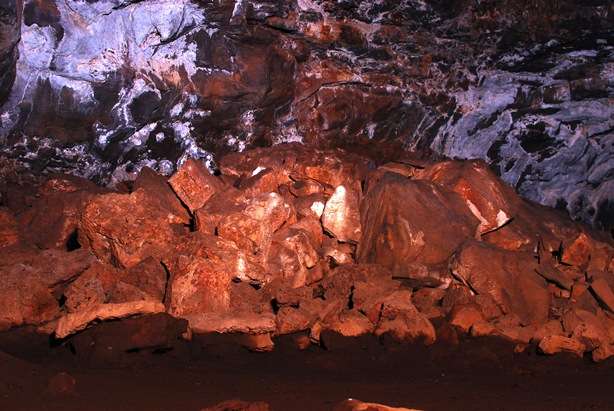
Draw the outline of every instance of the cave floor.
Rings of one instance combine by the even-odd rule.
[[[426,410],[614,410],[614,361],[598,364],[564,355],[549,357],[539,355],[530,347],[523,353],[514,354],[513,347],[502,341],[483,339],[466,340],[455,346],[442,343],[427,348],[417,345],[401,346],[372,339],[333,339],[326,350],[314,347],[301,352],[293,347],[289,339],[278,341],[274,353],[250,353],[235,344],[204,341],[195,341],[165,353],[139,352],[115,355],[99,350],[78,354],[66,347],[44,348],[42,344],[29,343],[1,336],[0,346],[4,351],[0,356],[0,410],[198,410],[229,399],[269,402],[272,410],[329,410],[346,398]],[[49,380],[60,372],[68,372],[76,381],[74,388],[63,394],[49,387]]]

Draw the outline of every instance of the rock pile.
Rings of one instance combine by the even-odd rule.
[[[589,352],[597,362],[614,355],[614,247],[612,240],[552,210],[524,201],[497,178],[484,162],[390,163],[377,167],[365,158],[339,150],[320,150],[292,144],[231,154],[220,160],[220,175],[211,175],[202,163],[190,160],[168,180],[145,168],[134,183],[111,191],[70,176],[54,175],[27,197],[15,187],[4,188],[0,213],[0,298],[5,302],[0,311],[0,328],[4,330],[25,325],[37,326],[39,331],[64,339],[97,321],[161,312],[187,321],[186,339],[194,333],[241,333],[252,351],[272,350],[275,336],[295,333],[298,347],[326,343],[327,332],[349,337],[372,334],[403,342],[435,343],[438,333],[432,320],[445,319],[459,332],[477,336],[498,336],[517,343],[519,348],[534,342],[544,354],[566,351],[582,355]]]

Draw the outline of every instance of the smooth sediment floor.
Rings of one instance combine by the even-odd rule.
[[[72,344],[49,345],[44,339],[13,332],[1,334],[0,342],[0,410],[197,410],[231,399],[268,402],[273,410],[329,410],[346,398],[426,410],[614,410],[614,361],[594,364],[589,360],[563,355],[549,357],[537,354],[533,346],[521,353],[514,353],[513,346],[506,342],[492,339],[462,339],[457,346],[442,342],[426,348],[418,344],[402,345],[369,337],[350,339],[329,335],[327,349],[312,347],[300,352],[292,343],[292,336],[278,339],[273,353],[253,353],[247,351],[229,337],[196,337],[192,342],[179,344],[171,350],[146,350],[116,353],[112,346],[96,347],[78,353]],[[69,377],[57,378],[63,371]]]

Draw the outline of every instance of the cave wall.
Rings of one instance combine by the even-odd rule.
[[[10,93],[15,77],[16,64],[18,57],[18,44],[20,39],[21,17],[21,11],[23,7],[22,0],[5,0],[0,7],[0,105],[5,101]]]
[[[33,171],[71,171],[105,184],[132,177],[145,164],[167,175],[189,157],[201,158],[215,169],[215,159],[225,152],[289,141],[376,151],[380,157],[393,157],[404,149],[416,150],[425,155],[485,159],[524,196],[543,204],[565,208],[575,217],[607,229],[614,224],[614,37],[614,6],[608,1],[467,1],[369,1],[295,0],[291,1],[201,0],[26,0],[24,7],[15,84],[2,109],[0,138],[4,155],[23,163]],[[4,37],[0,51],[20,38],[15,23]],[[4,80],[0,90],[9,90],[12,70]],[[11,64],[18,51],[9,49],[11,58],[0,60]]]

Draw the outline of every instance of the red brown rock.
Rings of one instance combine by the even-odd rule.
[[[424,181],[412,181],[395,174],[386,174],[378,185],[369,190],[361,206],[362,235],[357,252],[358,261],[381,264],[391,269],[395,275],[406,276],[406,267],[413,263],[431,265],[445,262],[465,239],[474,235],[478,222],[457,194],[447,191],[435,184]]]
[[[170,185],[181,200],[188,208],[192,212],[204,206],[211,196],[223,189],[223,184],[221,180],[210,173],[202,163],[197,160],[189,159],[182,166],[169,180]]]
[[[339,404],[335,407],[333,411],[418,411],[420,410],[401,407],[392,407],[381,404],[375,403],[368,403],[353,399],[348,399]]]
[[[168,312],[172,315],[189,320],[191,328],[198,332],[250,332],[259,333],[275,331],[275,321],[270,308],[255,301],[250,305],[243,293],[239,298],[233,295],[233,279],[263,284],[268,282],[267,275],[251,256],[238,249],[234,243],[224,239],[196,232],[185,239],[165,262],[171,275],[168,291],[169,299]]]
[[[601,277],[594,279],[590,286],[591,289],[594,293],[598,299],[601,304],[611,312],[614,312],[614,293],[608,282],[605,278]]]
[[[539,349],[542,353],[551,355],[556,353],[567,352],[575,355],[581,358],[585,350],[584,345],[574,339],[568,337],[557,335],[549,335],[542,339],[539,344]]]
[[[491,246],[471,240],[459,251],[452,263],[451,267],[455,276],[477,293],[490,295],[505,314],[515,314],[521,319],[522,324],[526,325],[545,322],[548,318],[551,297],[544,280],[539,277],[535,271],[537,264],[531,253],[513,252],[497,249]]]
[[[419,172],[419,178],[428,179],[459,194],[464,200],[468,208],[480,222],[478,229],[479,235],[496,229],[507,223],[516,215],[520,199],[511,188],[498,178],[490,169],[487,164],[481,161],[468,161],[464,162],[454,161],[447,161],[438,163]]]
[[[96,196],[87,204],[80,222],[79,241],[87,248],[91,249],[96,256],[103,261],[115,264],[116,266],[129,268],[149,257],[154,257],[160,260],[168,253],[169,245],[175,243],[179,237],[185,230],[182,225],[174,224],[178,221],[168,208],[160,206],[160,201],[142,188],[130,194],[107,194]]]
[[[322,216],[322,222],[323,228],[341,242],[358,242],[361,236],[360,205],[360,185],[356,182],[354,183],[347,183],[336,187],[334,192],[326,203]]]
[[[251,199],[241,211],[229,214],[222,218],[217,228],[217,232],[220,237],[235,242],[242,249],[263,259],[268,255],[273,235],[281,227],[289,220],[294,217],[294,209],[277,193],[265,193]]]
[[[19,215],[19,219],[28,242],[34,243],[37,247],[45,249],[50,248],[75,248],[79,246],[76,240],[77,231],[82,214],[86,204],[97,194],[109,191],[98,187],[88,180],[68,175],[57,175],[44,182],[37,190],[37,198],[29,209]]]
[[[86,251],[78,250],[69,253],[57,250],[48,250],[44,251],[6,247],[0,255],[0,298],[3,302],[0,312],[0,329],[4,330],[14,327],[28,324],[33,325],[42,324],[53,320],[60,316],[59,300],[64,284],[77,277],[92,264],[92,258]]]
[[[419,312],[411,302],[411,292],[400,290],[393,293],[382,302],[381,315],[378,323],[374,332],[378,336],[389,334],[396,340],[404,342],[422,341],[425,345],[429,345],[435,342],[436,337],[436,333],[432,324],[424,315]]]
[[[169,210],[169,221],[175,224],[180,224],[189,225],[191,219],[189,213],[175,194],[169,183],[165,177],[157,173],[148,167],[144,167],[140,172],[133,184],[132,191],[134,192],[140,189],[144,190],[151,198],[152,202],[157,202],[157,208]]]

